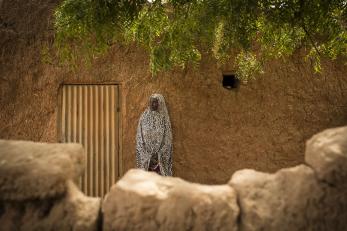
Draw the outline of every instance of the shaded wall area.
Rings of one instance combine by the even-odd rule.
[[[52,12],[58,1],[36,0],[28,2],[4,0],[0,4],[1,25],[0,30],[1,61],[0,70],[0,138],[57,142],[57,107],[59,86],[65,82],[85,83],[90,82],[119,82],[122,87],[122,134],[123,172],[135,166],[135,137],[138,120],[147,105],[147,99],[152,93],[157,92],[165,95],[173,128],[174,148],[174,175],[191,181],[212,184],[226,182],[235,170],[246,168],[253,168],[261,171],[272,172],[283,167],[293,166],[303,162],[304,141],[315,133],[325,128],[343,125],[347,123],[347,79],[345,75],[347,68],[341,61],[324,63],[324,74],[318,75],[313,73],[308,63],[303,63],[300,53],[286,61],[273,62],[266,67],[265,74],[245,85],[241,85],[238,91],[228,91],[222,87],[222,72],[234,69],[231,63],[220,68],[211,57],[205,55],[199,67],[176,70],[153,77],[149,74],[147,53],[136,47],[115,46],[107,56],[96,60],[91,67],[83,67],[73,70],[42,62],[41,54],[43,45],[53,42]]]

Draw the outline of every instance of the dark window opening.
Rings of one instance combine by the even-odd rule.
[[[238,89],[240,84],[240,80],[234,75],[236,74],[223,74],[223,82],[222,80],[223,87],[229,90]]]

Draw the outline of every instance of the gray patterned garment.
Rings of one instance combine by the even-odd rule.
[[[136,141],[136,154],[137,168],[143,169],[149,171],[154,171],[164,176],[172,176],[172,139],[171,124],[163,95],[157,94],[153,94],[150,98],[148,107],[140,118],[137,130]],[[154,110],[151,106],[152,101],[156,101],[157,106]]]

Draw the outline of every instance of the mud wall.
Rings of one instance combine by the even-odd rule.
[[[0,66],[0,138],[57,142],[57,107],[59,86],[65,82],[120,82],[122,87],[122,132],[123,172],[135,166],[135,136],[138,119],[145,108],[147,103],[146,99],[154,92],[162,93],[166,98],[173,128],[174,144],[174,175],[191,181],[211,184],[226,182],[235,170],[246,168],[253,168],[261,171],[272,172],[283,167],[293,166],[303,162],[304,141],[315,133],[325,128],[343,125],[347,122],[347,79],[345,75],[347,68],[342,62],[324,63],[324,74],[318,75],[313,73],[308,63],[303,63],[299,53],[290,60],[274,62],[266,67],[265,74],[246,85],[241,85],[238,91],[228,91],[221,86],[222,72],[233,70],[232,64],[219,67],[208,55],[204,56],[201,65],[197,68],[190,67],[185,70],[176,70],[153,77],[149,74],[147,54],[141,48],[117,46],[106,57],[100,58],[90,67],[84,67],[74,70],[42,62],[41,54],[43,45],[53,42],[52,12],[58,1],[34,0],[28,2],[4,0],[0,2],[0,45],[1,49]]]
[[[273,174],[247,169],[236,171],[228,182],[220,185],[207,185],[188,182],[176,177],[164,177],[152,172],[148,172],[138,169],[131,169],[115,184],[104,198],[86,197],[75,184],[74,180],[83,173],[83,169],[86,165],[84,151],[80,144],[52,144],[23,141],[14,141],[0,140],[1,163],[0,168],[0,225],[3,231],[79,230],[88,231],[126,231],[139,230],[148,231],[159,230],[172,231],[181,230],[204,231],[214,230],[219,231],[246,231],[265,230],[270,231],[317,230],[326,231],[330,230],[339,231],[346,231],[347,201],[347,126],[327,130],[315,135],[306,142],[305,163],[293,167],[281,169]]]

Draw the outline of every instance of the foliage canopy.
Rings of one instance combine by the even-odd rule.
[[[124,43],[137,42],[147,49],[150,55],[150,68],[153,73],[177,66],[183,67],[189,63],[199,63],[202,53],[211,53],[218,61],[222,63],[229,59],[232,51],[237,53],[235,60],[238,67],[237,73],[242,80],[246,81],[262,70],[262,65],[270,59],[285,57],[290,55],[298,49],[304,49],[307,53],[307,57],[313,61],[315,70],[320,72],[320,60],[323,56],[334,60],[339,56],[347,57],[347,0],[341,0],[172,0],[64,0],[55,12],[55,24],[56,32],[55,45],[62,60],[72,60],[79,56],[88,59],[104,54],[114,43]]]

